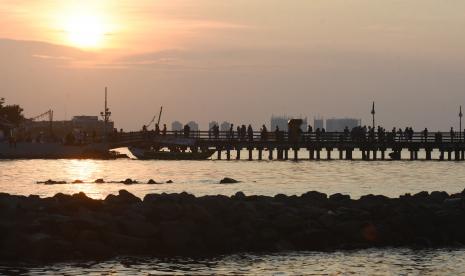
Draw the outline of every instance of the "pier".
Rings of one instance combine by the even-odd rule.
[[[131,146],[142,147],[174,148],[184,151],[188,150],[193,151],[216,150],[216,159],[235,160],[335,160],[413,160],[465,161],[465,140],[463,135],[453,134],[449,132],[437,132],[433,133],[415,132],[408,136],[399,136],[389,132],[381,134],[377,133],[354,137],[347,133],[342,132],[310,133],[306,132],[297,134],[285,132],[269,132],[265,133],[256,131],[251,135],[237,135],[237,133],[221,132],[215,137],[210,131],[194,131],[187,134],[182,132],[170,131],[163,135],[148,131],[143,132],[119,133],[111,138],[112,147],[127,147]],[[234,159],[232,153],[236,153]]]

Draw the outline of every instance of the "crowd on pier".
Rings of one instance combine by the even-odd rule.
[[[257,141],[284,141],[297,138],[300,141],[343,141],[366,142],[441,142],[445,139],[451,142],[457,142],[461,141],[465,130],[456,132],[452,126],[448,133],[438,132],[431,133],[426,127],[420,131],[414,131],[413,127],[409,127],[401,128],[393,127],[390,131],[381,126],[374,128],[371,126],[358,126],[350,129],[346,126],[342,132],[328,132],[323,128],[319,128],[313,129],[312,125],[308,125],[306,131],[299,127],[287,130],[282,130],[277,126],[273,131],[269,131],[264,124],[258,131],[254,130],[250,123],[247,127],[245,124],[234,127],[234,124],[230,124],[229,130],[221,132],[219,126],[215,124],[208,130],[208,139],[222,140]],[[187,138],[190,137],[194,138],[201,136],[196,132],[191,130],[189,125],[185,125],[183,130],[180,134]],[[166,126],[165,124],[163,134],[166,135]],[[159,132],[155,131],[156,135]]]

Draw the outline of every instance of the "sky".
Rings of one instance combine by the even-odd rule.
[[[465,0],[411,0],[182,0],[92,0],[1,0],[0,7],[0,97],[24,107],[26,116],[31,117],[53,108],[56,120],[69,119],[75,115],[98,115],[103,109],[104,87],[108,87],[110,108],[117,127],[129,130],[139,129],[164,107],[162,123],[197,121],[205,130],[209,121],[228,121],[238,124],[252,124],[256,127],[269,122],[271,115],[307,116],[311,122],[315,116],[361,118],[364,123],[371,124],[371,102],[376,101],[376,121],[388,128],[395,126],[448,130],[451,125],[458,129],[458,105],[465,105],[465,15]]]

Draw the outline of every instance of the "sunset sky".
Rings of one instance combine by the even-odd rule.
[[[33,116],[51,108],[55,111],[56,120],[82,114],[95,115],[102,111],[104,86],[109,86],[110,105],[117,127],[136,130],[149,121],[163,104],[165,111],[163,121],[170,124],[172,120],[198,121],[204,130],[209,120],[226,120],[239,124],[252,122],[257,127],[268,120],[272,114],[333,117],[357,117],[369,124],[371,103],[376,100],[378,122],[388,127],[412,125],[417,128],[444,129],[458,125],[458,106],[465,103],[465,1],[399,0],[382,1],[366,0],[169,0],[95,0],[91,1],[51,0],[1,0],[0,5],[0,97],[24,106],[26,115]]]

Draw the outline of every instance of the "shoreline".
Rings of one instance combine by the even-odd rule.
[[[207,257],[246,252],[317,251],[331,251],[341,249],[360,249],[378,247],[424,247],[428,248],[461,247],[465,246],[465,192],[450,195],[445,192],[422,192],[412,195],[407,194],[396,198],[390,198],[380,195],[367,195],[353,201],[348,195],[336,194],[330,196],[314,191],[308,192],[300,196],[246,196],[241,191],[230,197],[221,195],[196,197],[188,193],[172,194],[149,194],[141,199],[122,189],[118,195],[108,195],[104,200],[90,199],[83,193],[71,195],[59,194],[46,198],[0,194],[0,262],[55,262],[79,260],[101,260],[120,256],[187,257]]]

